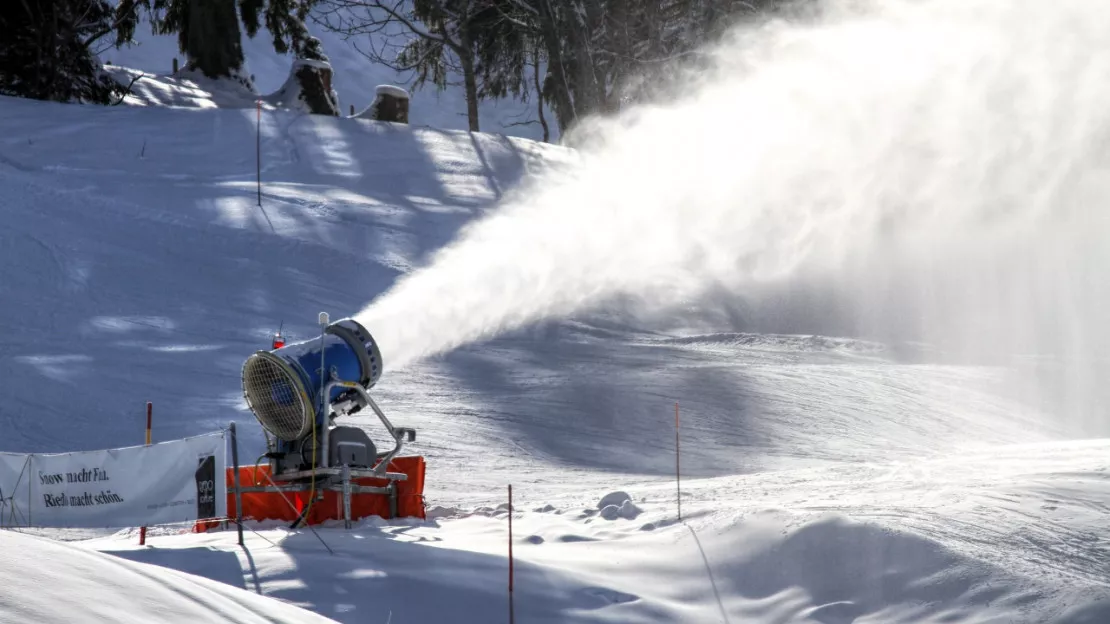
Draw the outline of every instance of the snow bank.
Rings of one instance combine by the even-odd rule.
[[[232,587],[225,583],[155,566],[132,562],[72,545],[9,531],[0,531],[0,551],[3,555],[3,564],[0,568],[0,621],[49,623],[64,622],[91,622],[148,624],[152,622],[192,622],[264,623],[287,622],[293,623],[328,622],[332,620],[277,600]],[[208,553],[206,563],[213,564],[227,553]]]
[[[244,82],[236,79],[210,79],[199,72],[182,70],[175,74],[150,73],[130,68],[114,66],[104,68],[121,84],[130,86],[130,94],[124,98],[124,104],[147,107],[151,106],[181,108],[253,108],[258,97]]]

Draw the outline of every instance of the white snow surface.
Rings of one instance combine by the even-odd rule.
[[[247,592],[219,581],[158,566],[132,562],[67,543],[6,530],[0,532],[0,551],[4,560],[0,572],[0,622],[109,622],[145,624],[153,622],[223,622],[241,624],[306,623],[331,621],[326,618],[276,599]]]
[[[603,313],[546,323],[386,373],[374,392],[393,421],[420,431],[409,450],[427,457],[429,521],[369,519],[350,531],[332,525],[312,531],[254,525],[241,549],[231,531],[194,535],[155,527],[142,548],[134,531],[91,535],[40,531],[68,544],[0,532],[0,621],[315,621],[309,611],[338,622],[500,622],[508,619],[506,485],[514,485],[515,616],[522,622],[1055,622],[1075,624],[1110,621],[1110,440],[1082,440],[1009,392],[1012,372],[1001,366],[943,364],[884,345],[838,337],[705,331],[676,335],[647,331]],[[316,335],[316,312],[351,315],[441,248],[529,174],[574,160],[573,152],[521,139],[265,110],[261,120],[262,206],[256,205],[254,109],[71,106],[3,98],[0,102],[0,368],[0,451],[39,452],[94,449],[137,443],[143,435],[145,401],[154,402],[154,438],[177,438],[238,422],[246,459],[261,453],[261,433],[242,403],[238,376],[244,358],[267,343],[280,322],[293,341]],[[682,520],[676,506],[674,403],[681,410]],[[187,98],[187,86],[154,81],[168,98]],[[372,418],[350,418],[381,440]]]

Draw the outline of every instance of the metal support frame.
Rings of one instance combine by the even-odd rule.
[[[343,515],[344,525],[346,529],[350,529],[351,519],[351,484],[350,467],[345,463],[342,468],[342,474],[341,478],[342,486],[342,495]]]
[[[385,427],[394,441],[393,449],[376,454],[377,463],[372,469],[352,468],[346,464],[338,466],[330,466],[330,429],[336,409],[334,404],[328,404],[319,441],[323,448],[316,468],[271,474],[271,485],[243,486],[236,484],[235,493],[238,501],[242,492],[306,492],[312,489],[310,481],[315,480],[315,490],[321,493],[326,490],[341,492],[343,518],[346,529],[351,527],[351,494],[379,494],[388,496],[390,518],[396,517],[398,510],[398,481],[408,481],[408,475],[401,472],[389,472],[389,465],[403,448],[406,435],[411,439],[415,432],[408,428],[394,426],[362,385],[357,383],[338,379],[332,370],[332,380],[323,389],[323,397],[330,397],[334,388],[344,388],[354,390],[365,405],[369,406]],[[366,486],[353,483],[355,478],[371,478],[388,480],[385,486]]]
[[[396,518],[398,506],[398,491],[397,482],[407,480],[407,475],[403,473],[386,473],[385,477],[380,477],[367,470],[352,469],[346,465],[340,468],[316,469],[317,479],[315,489],[320,492],[328,490],[342,493],[343,517],[346,528],[350,528],[351,519],[351,494],[379,494],[388,496],[390,518]],[[271,485],[243,486],[237,487],[235,493],[238,500],[241,493],[252,492],[306,492],[312,490],[312,485],[303,479],[310,476],[313,471],[305,471],[272,476]],[[388,478],[387,486],[373,486],[359,485],[352,482],[356,477]]]
[[[372,409],[394,440],[394,448],[386,453],[378,453],[376,458],[380,460],[372,476],[384,477],[390,462],[402,450],[405,434],[411,430],[395,427],[361,384],[338,379],[333,370],[332,379],[325,387],[323,393],[324,397],[330,397],[332,390],[337,387],[347,388],[355,391],[364,402]],[[330,450],[329,443],[330,432],[329,427],[335,405],[329,405],[324,420],[324,429],[321,442],[325,452],[320,466],[327,468],[329,459],[328,455]]]

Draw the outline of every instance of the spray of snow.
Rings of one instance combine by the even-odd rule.
[[[875,1],[824,5],[819,13],[742,27],[711,51],[712,67],[686,80],[671,100],[625,111],[619,119],[594,120],[575,166],[533,180],[357,315],[382,342],[388,366],[395,367],[543,319],[590,311],[618,298],[635,301],[641,311],[669,315],[722,298],[742,302],[746,320],[759,330],[834,331],[880,339],[928,341],[967,359],[1045,353],[1088,364],[1107,352],[1110,282],[1101,274],[1110,259],[1106,210],[1099,205],[1109,195],[1110,77],[1110,14],[1098,0]],[[1094,385],[1092,376],[1070,382]]]

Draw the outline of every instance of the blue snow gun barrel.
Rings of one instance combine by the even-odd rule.
[[[358,393],[350,388],[333,387],[328,397],[322,397],[326,384],[335,380],[358,383],[366,390],[374,386],[382,374],[382,359],[379,347],[369,332],[355,320],[346,318],[326,326],[322,336],[288,344],[269,351],[259,351],[251,355],[244,364],[242,372],[243,392],[249,407],[263,428],[280,440],[291,442],[310,434],[314,426],[318,429],[325,427],[329,405],[345,400]]]

